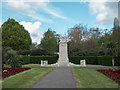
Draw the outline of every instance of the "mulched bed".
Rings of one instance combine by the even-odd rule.
[[[31,69],[32,68],[3,68],[2,70],[2,74],[0,71],[0,75],[4,78],[18,73],[23,71]]]
[[[114,68],[112,69],[107,69],[99,70],[95,70],[102,73],[111,79],[118,83],[120,80],[120,70],[118,70]]]

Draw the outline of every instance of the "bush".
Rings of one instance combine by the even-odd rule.
[[[89,64],[97,65],[98,64],[97,57],[95,56],[85,56],[86,63]]]
[[[22,65],[27,64],[31,63],[30,62],[30,56],[22,56],[21,61],[22,61]]]
[[[7,51],[9,50],[13,50],[9,47],[2,47],[2,67],[4,67],[4,64],[7,64],[7,56],[6,58],[7,55]]]
[[[80,64],[80,60],[86,59],[84,60],[86,60],[86,64],[98,65],[111,66],[112,66],[112,57],[108,56],[70,56],[69,59],[70,62],[76,64]],[[48,64],[53,64],[57,62],[58,58],[58,56],[23,56],[22,59],[22,64],[30,64],[28,63],[36,64],[40,64],[41,62],[41,60],[47,60],[48,62]],[[120,66],[120,58],[119,57],[115,57],[115,64],[116,66]]]
[[[69,62],[76,64],[80,64],[80,60],[82,60],[86,58],[83,56],[70,56],[69,58]]]
[[[99,65],[110,66],[112,66],[112,57],[110,56],[98,56],[97,59]]]
[[[22,56],[18,55],[17,55],[16,51],[15,51],[11,49],[12,50],[8,50],[5,56],[6,60],[7,60],[7,64],[11,66],[13,68],[17,67],[21,67],[22,63],[20,59],[21,59]]]
[[[116,66],[120,66],[120,57],[115,57],[115,64]]]
[[[41,49],[36,49],[31,51],[30,56],[36,56],[47,55],[49,53],[45,50]]]
[[[84,60],[86,60],[86,64],[100,65],[108,66],[112,66],[112,57],[110,56],[71,56],[70,58],[69,56],[69,61],[75,64],[80,64],[80,60],[86,59]],[[115,64],[116,66],[120,66],[120,58],[118,57],[116,57],[115,60]]]
[[[98,62],[97,61],[97,57],[95,56],[70,56],[69,59],[69,61],[75,64],[80,64],[80,60],[81,60],[85,59],[87,64],[97,64]]]
[[[29,50],[20,50],[16,53],[19,55],[28,55],[32,52]]]
[[[39,64],[41,63],[41,60],[47,60],[48,62],[48,64],[53,64],[57,62],[58,58],[58,56],[30,56],[30,63]]]
[[[97,57],[98,65],[111,66],[112,66],[112,57],[110,56],[99,56]],[[116,62],[115,61],[115,63],[116,63]],[[120,64],[119,63],[119,65],[120,65]]]

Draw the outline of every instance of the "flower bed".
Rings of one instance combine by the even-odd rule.
[[[118,83],[120,80],[120,70],[117,70],[113,68],[114,69],[108,69],[100,70],[96,70],[102,73],[113,80]]]
[[[4,78],[8,76],[13,75],[22,71],[29,70],[31,68],[3,68],[2,71],[2,77]]]

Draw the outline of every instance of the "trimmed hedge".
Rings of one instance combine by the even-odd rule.
[[[80,64],[80,60],[82,60],[86,58],[83,56],[72,56],[70,57],[69,58],[69,62],[76,64]]]
[[[112,66],[112,57],[108,56],[70,56],[69,59],[69,61],[75,64],[80,64],[80,60],[86,59],[84,60],[86,60],[86,64],[98,65],[111,66]],[[115,66],[120,66],[120,58],[119,57],[115,57]]]
[[[112,66],[112,57],[108,56],[99,56],[97,57],[98,65],[111,66]]]
[[[80,64],[80,60],[86,59],[84,60],[86,60],[86,64],[98,65],[111,66],[112,66],[112,57],[108,56],[70,56],[69,59],[69,61],[75,64]],[[53,64],[57,62],[58,58],[58,56],[23,56],[22,60],[23,62],[23,64],[31,64],[29,63],[34,64],[40,64],[41,62],[41,60],[47,60],[48,62],[48,64]],[[115,57],[115,66],[120,66],[120,58],[119,57]]]
[[[96,65],[98,64],[97,59],[97,57],[95,56],[70,56],[69,59],[69,61],[75,64],[80,64],[80,60],[81,60],[85,59],[87,64],[91,64]]]
[[[30,57],[28,56],[23,56],[21,59],[23,66],[25,64],[29,64],[30,62]]]
[[[41,60],[47,60],[48,62],[48,64],[53,64],[57,62],[58,58],[58,56],[30,56],[30,63],[39,64],[41,63]]]

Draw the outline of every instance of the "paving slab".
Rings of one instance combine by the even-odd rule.
[[[55,69],[43,78],[38,82],[33,85],[32,88],[76,88],[76,85],[74,81],[71,69],[71,67],[56,67]]]

